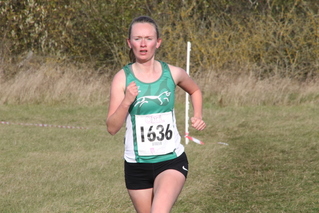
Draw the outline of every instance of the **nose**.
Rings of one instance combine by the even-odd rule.
[[[142,39],[141,42],[140,46],[143,47],[147,46],[146,45],[145,39]]]

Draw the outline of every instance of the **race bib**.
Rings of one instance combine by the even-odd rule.
[[[136,137],[139,155],[143,156],[158,155],[162,155],[170,153],[174,151],[176,147],[174,140],[176,136],[174,127],[175,128],[172,115],[170,111],[165,113],[161,113],[146,115],[135,115],[136,129]]]

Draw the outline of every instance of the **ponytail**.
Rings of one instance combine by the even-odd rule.
[[[136,62],[136,58],[132,49],[133,48],[130,48],[129,53],[129,58],[131,63],[135,63]]]

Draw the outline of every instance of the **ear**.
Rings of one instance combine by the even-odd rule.
[[[131,50],[132,47],[131,46],[130,39],[126,39],[128,46]]]
[[[162,42],[162,39],[161,38],[157,39],[156,49],[157,48],[159,48]]]

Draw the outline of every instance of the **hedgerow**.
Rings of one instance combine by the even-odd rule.
[[[53,56],[65,60],[94,63],[97,68],[103,66],[119,68],[128,61],[126,42],[128,25],[133,18],[139,15],[148,15],[156,19],[161,27],[161,31],[164,42],[158,53],[161,59],[180,66],[185,66],[186,56],[186,41],[192,41],[192,73],[204,74],[213,70],[218,73],[227,71],[234,74],[251,73],[262,78],[276,74],[301,79],[306,79],[319,73],[319,27],[318,5],[316,0],[222,0],[187,0],[179,1],[147,0],[143,1],[133,0],[54,0],[48,1],[34,0],[0,1],[0,55],[5,62],[17,63],[16,57],[29,52],[42,56]]]

